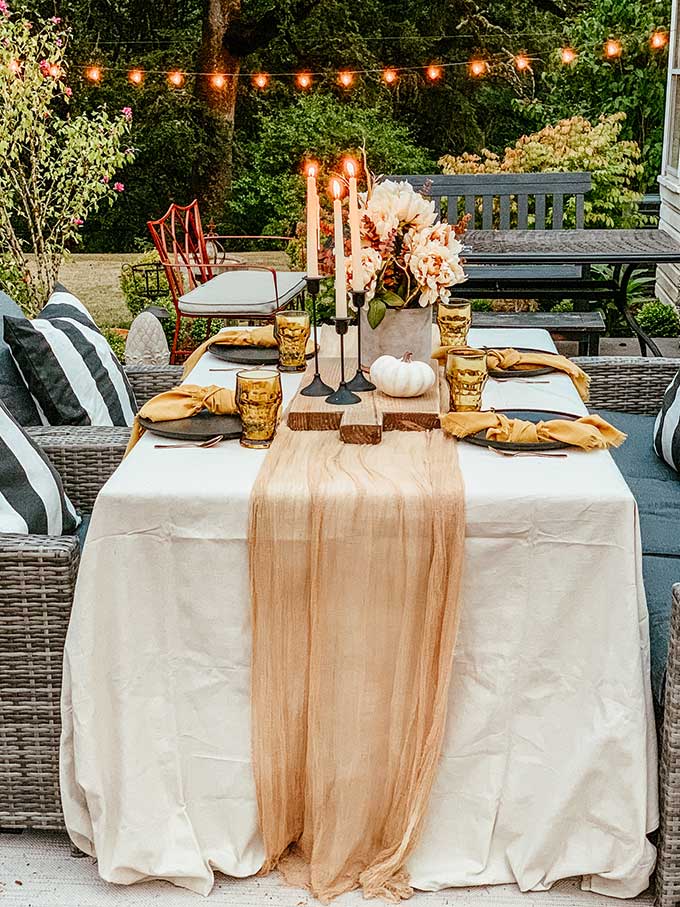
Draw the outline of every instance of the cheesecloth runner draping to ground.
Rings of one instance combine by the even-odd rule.
[[[403,865],[418,841],[438,762],[444,729],[456,631],[465,531],[463,489],[455,443],[440,433],[386,433],[380,446],[345,445],[334,432],[292,432],[284,427],[277,436],[252,493],[250,529],[250,581],[253,611],[252,724],[254,770],[267,869],[275,867],[290,844],[296,845],[280,867],[292,880],[305,882],[323,901],[361,884],[366,895],[398,900],[412,894]]]

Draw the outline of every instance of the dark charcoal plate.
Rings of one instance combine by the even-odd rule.
[[[514,451],[545,451],[565,449],[571,446],[565,442],[557,441],[548,441],[536,443],[523,443],[496,441],[486,439],[486,430],[461,440],[483,447],[492,447],[503,450]],[[510,418],[515,418],[533,422],[546,421],[561,419],[573,421],[581,417],[576,415],[557,411],[519,410],[497,409],[496,412],[501,413]]]
[[[499,369],[492,369],[487,372],[490,377],[500,377],[504,378],[515,377],[535,377],[552,373],[557,370],[550,366],[543,366],[530,369],[511,369],[507,370]],[[513,347],[519,352],[538,352],[545,353],[549,351],[518,347]],[[489,349],[489,347],[481,347],[484,349]]]
[[[220,344],[214,344],[209,351],[219,358],[223,360],[235,363],[255,366],[258,365],[277,365],[279,356],[277,348],[269,348],[245,346],[231,346]],[[308,352],[305,358],[309,359],[313,356],[313,352]]]
[[[201,442],[220,436],[226,439],[240,438],[242,431],[242,423],[238,414],[216,415],[204,410],[195,416],[188,418],[159,422],[154,422],[140,417],[139,421],[142,427],[158,436],[176,440]]]

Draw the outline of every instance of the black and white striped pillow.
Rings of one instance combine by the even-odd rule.
[[[4,337],[47,425],[100,425],[131,426],[137,409],[134,395],[120,363],[83,304],[63,287],[58,285],[38,318],[33,321],[4,317]]]
[[[677,372],[664,394],[661,409],[656,419],[654,430],[654,448],[657,455],[676,471],[680,472],[680,371]]]
[[[58,535],[73,533],[81,521],[73,506],[64,492],[60,477],[43,452],[27,435],[5,406],[0,401],[0,532],[25,534]]]

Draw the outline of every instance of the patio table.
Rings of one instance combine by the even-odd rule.
[[[560,879],[582,874],[584,888],[622,897],[635,896],[647,886],[656,853],[645,834],[657,825],[656,746],[649,680],[649,642],[635,501],[608,452],[570,451],[565,459],[501,458],[488,450],[462,443],[458,451],[466,490],[466,545],[461,612],[444,746],[423,836],[407,865],[413,886],[422,889],[515,882],[524,890],[544,890]],[[212,449],[157,450],[148,432],[104,487],[96,503],[83,555],[66,647],[62,713],[61,781],[65,821],[75,844],[96,857],[102,878],[125,884],[155,876],[207,895],[216,870],[240,878],[258,872],[263,861],[250,752],[250,622],[247,525],[250,493],[267,451],[245,450],[234,440]],[[569,378],[556,372],[539,384],[488,381],[484,391],[485,406],[553,409],[581,414],[586,410]],[[472,330],[470,343],[555,349],[546,331]],[[226,365],[208,352],[189,376],[191,383],[234,385],[234,373],[209,371]],[[301,378],[283,374],[284,399],[290,400]],[[322,354],[335,355],[337,338],[323,329]],[[352,582],[361,582],[361,564],[352,564]]]
[[[582,276],[559,278],[559,285],[563,296],[589,300],[611,297],[638,339],[644,356],[648,347],[657,356],[661,355],[659,348],[637,323],[627,307],[628,286],[634,271],[665,263],[680,263],[680,242],[661,229],[614,229],[514,230],[472,230],[464,235],[464,257],[468,265],[503,266],[499,274],[499,291],[503,289],[515,297],[522,294],[531,295],[530,283],[538,278],[533,274],[525,289],[521,287],[521,272],[512,278],[512,268],[529,265],[536,266],[577,265],[583,268]],[[597,264],[611,265],[614,269],[612,281],[596,281],[589,276],[588,267]],[[486,268],[482,284],[493,280]],[[473,289],[475,279],[472,271],[469,290]]]

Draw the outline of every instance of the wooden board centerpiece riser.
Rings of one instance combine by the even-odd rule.
[[[440,382],[436,380],[433,386],[426,394],[416,398],[393,398],[378,391],[362,394],[360,403],[344,407],[326,403],[325,398],[302,396],[298,391],[287,411],[287,426],[295,431],[324,431],[337,430],[344,443],[363,444],[380,444],[383,431],[409,431],[439,428],[440,424]],[[320,371],[324,381],[334,388],[340,383],[340,358],[328,358],[319,360]],[[300,386],[305,387],[313,378],[313,364],[309,364]],[[346,375],[351,379],[355,368],[346,366]],[[432,362],[435,373],[439,373],[438,362]]]

